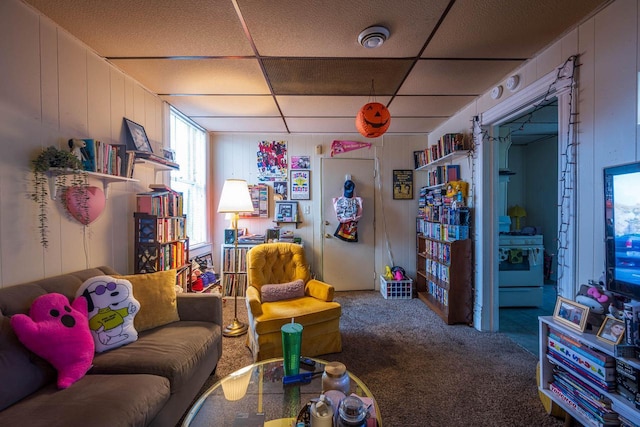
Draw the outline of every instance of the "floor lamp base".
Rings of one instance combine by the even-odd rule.
[[[230,337],[235,337],[243,335],[247,333],[248,327],[246,324],[244,324],[237,319],[234,319],[232,323],[226,326],[225,327],[222,332],[223,336]]]

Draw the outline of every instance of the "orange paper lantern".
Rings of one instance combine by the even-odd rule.
[[[365,137],[370,138],[378,137],[384,134],[387,130],[390,124],[391,119],[389,110],[382,104],[377,102],[372,102],[365,105],[358,111],[355,122],[358,132]]]
[[[385,106],[377,102],[370,102],[361,108],[356,117],[356,128],[361,135],[367,138],[375,138],[386,132],[391,122],[391,115]]]

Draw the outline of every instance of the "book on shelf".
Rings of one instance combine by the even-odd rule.
[[[594,362],[595,359],[580,352],[548,335],[548,350],[557,354],[561,357],[582,370],[601,381],[610,382],[615,380],[615,366],[611,365],[607,367]]]
[[[137,212],[160,216],[183,216],[183,193],[172,190],[162,190],[159,189],[137,194],[136,201],[136,206]]]
[[[77,146],[79,140],[83,145],[78,150],[80,154],[82,166],[85,171],[117,176],[130,177],[127,168],[127,153],[124,144],[111,144],[93,139],[73,139],[69,141],[69,145],[76,144]]]
[[[460,169],[460,165],[447,165],[446,168],[446,181],[449,182],[457,181],[461,179]]]
[[[594,375],[589,371],[583,368],[579,365],[572,362],[558,353],[550,349],[547,349],[547,357],[550,362],[567,370],[572,370],[594,386],[604,391],[609,392],[614,391],[616,387],[615,372],[611,375],[610,379],[606,380],[606,381]]]
[[[126,151],[125,154],[124,171],[123,169],[122,175],[128,178],[132,178],[133,176],[135,164],[135,152],[131,151]]]
[[[548,331],[548,336],[558,342],[580,353],[593,362],[599,364],[599,365],[608,367],[615,366],[616,359],[613,357],[598,350],[593,349],[582,343],[570,337],[555,329],[550,327]]]
[[[609,413],[606,418],[598,415],[593,409],[578,402],[576,398],[570,394],[567,390],[557,383],[553,382],[549,384],[549,390],[558,398],[589,422],[589,425],[606,427],[611,426],[611,427],[619,425],[617,413]]]
[[[626,344],[631,345],[639,345],[640,343],[638,340],[640,321],[640,301],[631,301],[623,303],[623,310],[625,325],[625,330],[624,339]]]
[[[597,399],[605,401],[608,401],[610,408],[610,401],[607,397],[603,390],[597,388],[590,385],[587,381],[583,380],[580,376],[576,375],[571,372],[566,370],[562,367],[556,365],[553,368],[553,377],[556,379],[561,379],[573,385],[573,387],[583,390],[589,393]]]

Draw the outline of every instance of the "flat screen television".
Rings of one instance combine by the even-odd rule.
[[[606,269],[606,288],[612,292],[636,300],[640,300],[640,162],[604,168],[604,177],[605,221]]]

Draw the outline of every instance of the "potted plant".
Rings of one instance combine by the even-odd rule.
[[[53,146],[45,148],[31,163],[34,176],[33,183],[33,191],[30,195],[31,199],[37,203],[39,211],[38,216],[40,237],[40,241],[44,248],[48,247],[47,233],[48,227],[47,205],[50,191],[56,194],[64,194],[69,184],[73,187],[81,187],[86,189],[88,186],[88,177],[86,173],[82,168],[82,164],[78,157],[69,151],[59,149]],[[51,184],[48,182],[51,178],[55,181]]]

